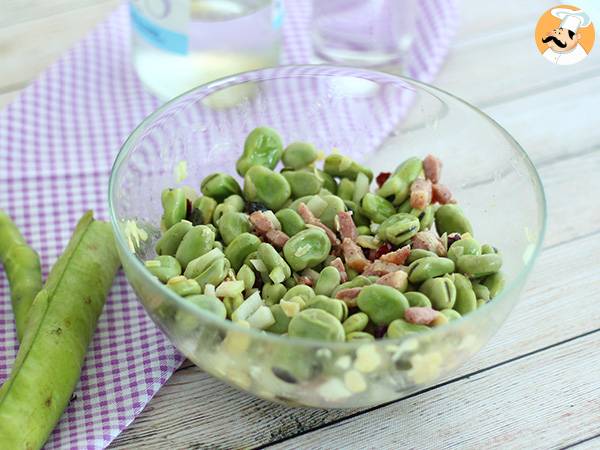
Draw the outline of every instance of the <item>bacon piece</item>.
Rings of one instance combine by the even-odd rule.
[[[386,262],[395,264],[399,265],[403,265],[409,256],[411,249],[409,245],[405,246],[392,252],[385,253],[379,257],[379,260]]]
[[[306,224],[315,226],[322,229],[326,234],[330,241],[333,246],[339,245],[339,241],[335,233],[318,219],[312,213],[305,203],[301,202],[298,207],[298,212]]]
[[[353,288],[348,288],[340,290],[336,294],[336,299],[339,299],[345,302],[348,307],[357,307],[356,297],[361,293],[362,287],[355,287]]]
[[[289,236],[281,230],[272,229],[267,231],[265,235],[266,240],[274,246],[280,248],[282,248],[289,239]]]
[[[341,244],[342,248],[343,255],[347,265],[354,270],[361,272],[368,266],[370,262],[365,256],[361,248],[353,241],[351,239],[345,238]]]
[[[313,287],[313,283],[314,284],[312,279],[307,276],[297,276],[296,278],[296,282],[299,284],[302,284]]]
[[[358,232],[355,224],[352,218],[352,213],[347,211],[340,211],[337,215],[339,222],[339,230],[342,240],[346,238],[356,241],[358,236]]]
[[[420,231],[413,237],[411,243],[412,249],[422,249],[430,251],[435,253],[439,256],[444,256],[447,254],[445,246],[435,232],[431,231]]]
[[[376,260],[365,268],[362,274],[366,276],[370,275],[383,276],[401,269],[401,266],[391,263],[385,262],[380,260]]]
[[[342,283],[346,282],[348,278],[346,272],[345,267],[341,259],[341,258],[338,257],[331,261],[330,266],[332,266],[336,268],[340,274],[340,283]]]
[[[432,184],[430,180],[424,179],[417,179],[410,185],[410,207],[418,209],[423,209],[428,206],[431,202],[432,198]]]
[[[441,204],[456,203],[449,188],[447,186],[440,184],[432,184],[432,202],[436,203],[436,202]]]
[[[404,312],[404,317],[407,322],[414,324],[425,325],[429,325],[435,320],[439,313],[434,309],[430,307],[408,307]]]
[[[384,242],[377,250],[371,249],[369,252],[368,259],[372,261],[374,261],[380,258],[381,256],[390,252],[393,250],[393,246],[389,243],[388,242]]]
[[[441,171],[442,165],[441,160],[434,156],[430,154],[424,158],[423,162],[423,166],[425,177],[433,183],[438,183],[440,178]]]
[[[392,287],[396,289],[405,289],[407,285],[408,274],[401,270],[389,273],[379,278],[375,283]]]
[[[249,219],[255,230],[257,234],[262,235],[266,235],[270,231],[275,229],[273,224],[265,214],[261,211],[256,211],[249,215]]]

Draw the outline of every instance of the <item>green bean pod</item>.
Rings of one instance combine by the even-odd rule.
[[[41,266],[38,254],[27,244],[16,226],[6,214],[0,211],[0,261],[4,265],[11,292],[11,302],[16,324],[17,338],[21,341],[26,327],[28,312],[35,297],[42,288]]]
[[[10,376],[3,387],[0,397],[0,449],[38,449],[42,447],[68,404],[79,378],[88,345],[92,337],[119,263],[110,224],[93,220],[92,213],[88,212],[81,218],[67,247],[52,269],[45,286],[36,297],[31,307],[26,331]]]

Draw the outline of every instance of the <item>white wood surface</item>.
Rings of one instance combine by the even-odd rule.
[[[600,203],[596,197],[600,191],[600,52],[597,47],[583,63],[569,67],[552,66],[538,55],[533,40],[533,27],[540,13],[557,3],[549,0],[508,0],[487,2],[464,0],[461,6],[461,23],[448,59],[435,84],[483,108],[521,143],[538,167],[548,199],[549,226],[544,248],[518,305],[500,331],[484,349],[449,378],[428,389],[386,406],[363,411],[336,411],[293,409],[259,400],[219,382],[188,363],[183,365],[124,433],[113,443],[112,448],[248,448],[272,445],[276,448],[553,448],[600,449],[600,264]],[[119,3],[115,0],[7,0],[0,3],[0,109],[13,99],[16,93]]]

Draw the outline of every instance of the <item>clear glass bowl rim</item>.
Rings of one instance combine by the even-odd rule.
[[[139,271],[143,273],[148,283],[153,283],[160,294],[179,309],[184,309],[197,316],[200,322],[209,324],[227,331],[233,331],[267,343],[296,346],[316,349],[325,347],[341,351],[351,351],[365,345],[367,341],[345,342],[323,341],[305,338],[295,338],[243,327],[229,320],[223,320],[207,312],[190,306],[185,301],[148,272],[140,259],[130,251],[118,221],[113,200],[117,173],[136,143],[138,138],[153,121],[171,106],[189,95],[204,92],[204,97],[223,88],[250,81],[260,82],[296,76],[310,77],[337,76],[353,76],[376,82],[373,78],[386,78],[409,85],[417,91],[423,91],[438,98],[446,96],[476,113],[483,120],[494,126],[523,157],[528,173],[532,178],[542,210],[542,219],[534,249],[525,265],[511,283],[507,284],[499,295],[495,299],[465,316],[439,327],[433,328],[427,335],[434,338],[440,338],[434,334],[441,335],[459,330],[466,324],[477,320],[482,314],[493,314],[497,304],[510,296],[511,292],[523,283],[530,272],[541,250],[547,226],[547,203],[542,181],[531,159],[518,142],[497,122],[479,109],[459,97],[426,83],[407,77],[374,70],[340,65],[306,64],[308,65],[286,65],[244,72],[221,78],[194,88],[165,103],[145,118],[131,133],[121,147],[112,166],[109,182],[108,196],[110,221],[114,232],[116,245],[121,249],[120,253]],[[368,343],[378,346],[397,345],[408,338],[417,336],[411,335],[393,339],[379,339]],[[291,69],[298,69],[299,73],[287,73]],[[277,76],[281,72],[285,76]]]

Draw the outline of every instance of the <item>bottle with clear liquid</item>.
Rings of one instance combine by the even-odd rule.
[[[154,94],[165,101],[199,85],[228,75],[271,66],[278,65],[281,43],[281,27],[283,16],[281,0],[129,0],[132,35],[132,53],[133,65],[143,84]]]

